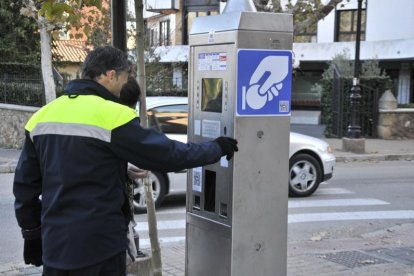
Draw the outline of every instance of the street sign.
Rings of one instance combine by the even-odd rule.
[[[292,55],[291,51],[281,50],[262,50],[238,49],[237,82],[237,94],[236,92],[237,101],[236,116],[290,116],[291,110],[292,63]]]

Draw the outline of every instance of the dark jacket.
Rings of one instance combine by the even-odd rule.
[[[218,162],[222,151],[216,142],[190,143],[186,144],[168,139],[165,135],[153,129],[142,129],[133,110],[118,103],[118,99],[102,86],[92,80],[77,80],[68,84],[64,95],[37,111],[26,125],[26,140],[16,169],[13,189],[15,196],[15,210],[19,226],[24,229],[32,229],[41,225],[43,245],[43,263],[48,266],[60,269],[77,269],[98,263],[125,250],[127,246],[126,234],[127,228],[127,219],[122,210],[125,199],[125,160],[143,169],[158,171],[176,171]]]

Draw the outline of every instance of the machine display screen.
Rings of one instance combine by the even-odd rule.
[[[201,110],[207,112],[211,112],[222,113],[222,105],[223,83],[223,79],[219,78],[202,78],[202,91]]]

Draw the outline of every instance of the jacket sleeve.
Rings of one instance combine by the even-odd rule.
[[[113,130],[111,137],[111,145],[115,153],[121,158],[143,169],[163,172],[178,171],[187,168],[192,168],[218,162],[221,156],[221,147],[214,141],[198,143],[183,143],[170,139],[164,134],[155,129],[145,129],[140,126],[138,118],[131,121]]]
[[[16,167],[13,187],[13,191],[15,198],[15,213],[19,226],[23,229],[33,229],[39,227],[41,223],[41,202],[39,198],[42,190],[42,178],[38,158],[35,149],[28,132],[26,132],[26,137],[20,158]]]

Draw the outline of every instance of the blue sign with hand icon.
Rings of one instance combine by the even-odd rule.
[[[236,114],[239,116],[290,116],[291,108],[292,67],[292,55],[291,51],[283,50],[257,50],[241,49],[238,51],[237,82],[237,101]]]

